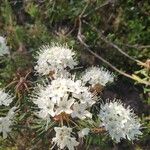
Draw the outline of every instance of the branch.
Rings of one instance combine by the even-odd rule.
[[[121,43],[118,43],[126,47],[138,49],[141,49],[150,48],[150,45],[133,45]]]
[[[78,25],[78,20],[80,20],[83,16],[83,15],[87,8],[89,4],[89,2],[87,2],[85,6],[79,16],[78,15],[74,22],[73,28],[66,34],[69,35],[75,30]]]
[[[106,43],[111,46],[117,50],[122,54],[133,61],[137,62],[138,65],[145,66],[145,63],[141,62],[141,61],[136,59],[132,57],[126,53],[120,48],[115,44],[110,41],[103,35],[101,31],[100,31],[95,27],[89,24],[89,23],[84,20],[83,22],[88,25],[95,31],[99,34],[99,36],[101,39],[102,40]]]
[[[92,51],[88,45],[83,41],[81,32],[82,24],[81,19],[81,15],[79,18],[79,25],[78,29],[77,38],[79,40],[80,44],[84,46],[85,48],[86,49],[87,49],[89,53],[90,53],[94,56],[100,60],[104,63],[106,64],[111,68],[120,74],[129,78],[133,80],[137,80],[136,81],[138,80],[133,76],[126,73],[120,70],[114,66],[106,60],[99,55]],[[148,83],[142,80],[139,80],[137,81],[143,84],[150,85],[150,83]]]

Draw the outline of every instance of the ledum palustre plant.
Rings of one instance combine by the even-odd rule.
[[[114,82],[115,75],[103,67],[95,66],[90,67],[83,71],[78,72],[76,69],[79,61],[74,50],[65,44],[52,43],[49,45],[45,45],[40,48],[35,57],[34,75],[38,76],[37,81],[35,81],[28,88],[28,82],[21,82],[21,87],[25,87],[28,92],[27,101],[23,100],[23,96],[20,96],[20,88],[14,87],[16,88],[15,93],[9,91],[9,85],[0,90],[0,105],[1,109],[0,126],[0,133],[4,139],[11,137],[14,141],[13,134],[18,134],[17,130],[21,130],[26,127],[29,130],[35,129],[33,139],[40,138],[39,133],[44,137],[47,138],[48,143],[47,148],[54,149],[66,149],[73,150],[79,147],[83,140],[91,134],[103,134],[111,138],[114,143],[118,143],[125,139],[131,141],[133,141],[142,135],[141,128],[142,130],[142,125],[130,106],[126,106],[118,99],[112,99],[102,100],[101,95],[107,85]],[[8,45],[7,47],[5,38],[1,37],[1,58],[10,56]],[[27,118],[21,114],[24,105],[29,108]],[[27,126],[25,126],[20,121],[23,116],[23,122],[27,122]],[[34,124],[38,124],[38,126],[33,126]],[[27,119],[30,118],[30,121]]]

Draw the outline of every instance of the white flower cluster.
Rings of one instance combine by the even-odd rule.
[[[55,76],[59,76],[63,75],[63,77],[69,74],[67,72],[65,69],[70,68],[68,69],[72,69],[77,65],[77,61],[75,59],[75,53],[70,49],[66,46],[57,44],[52,44],[52,46],[49,46],[49,45],[41,47],[37,58],[37,66],[36,64],[35,69],[39,74],[43,75],[47,75],[51,72],[55,72]]]
[[[0,133],[2,133],[4,139],[7,138],[7,134],[11,131],[11,126],[13,123],[12,119],[13,119],[16,108],[17,107],[12,107],[14,108],[11,108],[5,117],[0,117]],[[4,92],[4,90],[0,90],[0,106],[9,106],[12,101],[13,101],[13,97],[9,94]]]
[[[0,56],[2,56],[6,54],[7,54],[11,53],[9,52],[9,48],[6,44],[6,39],[4,37],[0,36]]]
[[[107,102],[106,104],[102,104],[101,107],[99,116],[102,122],[102,126],[106,127],[105,128],[109,133],[112,139],[113,139],[117,142],[121,142],[119,141],[124,138],[124,139],[133,140],[137,138],[137,136],[141,135],[143,133],[139,130],[141,129],[141,125],[139,122],[139,121],[136,116],[130,108],[125,108],[121,102],[119,101],[114,101],[112,102]]]
[[[43,46],[40,50],[37,60],[37,64],[34,69],[41,75],[49,75],[53,74],[54,76],[49,84],[45,84],[44,86],[39,85],[32,96],[33,102],[38,106],[39,110],[37,113],[42,119],[49,120],[53,120],[58,121],[61,125],[61,127],[54,127],[56,134],[52,140],[55,148],[56,144],[59,149],[63,149],[67,148],[70,150],[74,150],[77,145],[79,144],[76,140],[72,135],[72,129],[70,126],[78,124],[78,119],[83,120],[87,118],[90,119],[93,117],[89,110],[96,102],[97,98],[94,94],[98,91],[92,93],[92,88],[100,88],[95,85],[102,87],[114,81],[114,74],[102,67],[101,68],[95,67],[91,67],[85,71],[85,73],[81,75],[81,80],[77,80],[73,79],[71,75],[68,71],[68,69],[73,69],[77,65],[77,61],[75,59],[75,53],[70,50],[67,46],[63,46],[56,44],[51,45],[53,46]],[[100,106],[101,108],[99,116],[102,122],[102,126],[108,131],[110,135],[116,142],[120,142],[122,138],[133,140],[137,138],[137,136],[142,134],[140,130],[141,125],[136,117],[133,112],[129,108],[125,109],[121,103],[117,102],[109,102]],[[92,129],[86,128],[81,129],[83,130],[76,129],[79,138],[83,138],[85,136],[89,134]],[[63,126],[67,124],[70,127]],[[91,85],[88,87],[89,83]]]
[[[80,80],[74,81],[72,79],[60,78],[55,79],[57,80],[52,80],[51,84],[50,84],[45,87],[39,87],[39,91],[34,93],[36,94],[34,96],[33,102],[38,105],[38,107],[42,110],[40,110],[39,114],[41,117],[46,119],[50,114],[50,117],[53,117],[58,115],[62,113],[70,114],[72,118],[78,117],[76,118],[84,119],[87,117],[92,117],[92,115],[87,109],[91,107],[95,102],[95,97],[89,92],[87,87],[82,86],[81,82]]]
[[[8,106],[9,106],[12,101],[13,101],[13,97],[7,93],[3,92],[5,91],[0,89],[0,107],[1,105]]]
[[[97,67],[91,67],[89,68],[88,68],[82,76],[82,79],[85,84],[88,83],[92,85],[93,86],[97,84],[99,84],[103,86],[105,86],[109,81],[110,83],[114,81],[114,75],[110,72],[104,68],[102,66],[101,68]]]
[[[0,133],[2,133],[4,139],[7,138],[8,133],[11,132],[11,127],[13,124],[13,118],[15,114],[16,107],[14,107],[10,109],[8,113],[5,117],[0,117]]]
[[[74,150],[74,146],[75,147],[80,143],[76,141],[75,137],[73,137],[71,136],[72,128],[64,126],[61,127],[55,127],[54,129],[56,133],[56,135],[52,140],[53,143],[57,144],[57,146],[61,149],[65,149],[66,146],[69,150]]]

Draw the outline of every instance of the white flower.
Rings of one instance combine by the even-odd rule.
[[[14,117],[16,109],[18,108],[16,107],[12,107],[8,112],[7,116],[10,120],[11,119]]]
[[[40,118],[44,119],[45,120],[50,120],[49,116],[51,115],[48,113],[50,111],[46,109],[42,109],[37,113],[34,114],[36,115]],[[53,117],[53,114],[52,115]]]
[[[10,126],[12,123],[9,119],[8,117],[0,117],[0,133],[4,134],[3,135],[4,140],[6,137],[7,139],[7,135],[11,130]]]
[[[59,101],[58,108],[56,110],[56,115],[61,114],[59,113],[64,112],[68,114],[72,113],[72,111],[71,107],[74,102],[75,98],[74,100],[73,98],[68,100],[68,94],[66,94],[63,99],[64,100]]]
[[[82,138],[87,135],[89,134],[90,130],[89,128],[83,128],[82,130],[78,132],[79,137]]]
[[[72,128],[66,127],[67,126],[63,126],[61,127],[55,127],[54,129],[56,133],[56,135],[52,140],[53,143],[57,144],[57,146],[61,149],[65,149],[66,146],[69,150],[74,150],[74,146],[75,147],[80,143],[78,142],[77,142],[75,138],[71,136]]]
[[[51,102],[47,96],[46,98],[46,94],[45,96],[43,95],[42,99],[41,97],[37,98],[37,100],[33,102],[38,105],[38,106],[41,110],[39,113],[40,116],[44,118],[46,118],[49,114],[51,116],[55,116],[54,107],[54,103],[52,101]]]
[[[13,101],[13,97],[12,99],[11,95],[8,95],[10,94],[3,92],[5,91],[0,89],[0,107],[2,105],[7,106],[11,105],[9,104]]]
[[[94,103],[95,105],[96,99],[97,101],[97,96],[93,96],[90,92],[86,90],[87,91],[82,92],[84,93],[74,94],[73,97],[80,99],[80,102],[86,104],[86,105],[91,107]]]
[[[11,132],[11,127],[13,123],[12,119],[13,119],[15,113],[16,107],[14,107],[10,109],[6,117],[0,117],[0,133],[4,134],[3,135],[4,140],[6,138],[7,138],[8,133]]]
[[[8,46],[6,44],[6,39],[4,37],[0,36],[0,56],[2,56],[6,54],[9,54],[10,53],[9,50]]]
[[[114,80],[114,75],[110,72],[104,68],[102,66],[101,68],[95,67],[91,67],[89,68],[88,68],[82,76],[82,79],[85,84],[88,83],[92,85],[93,86],[97,84],[99,84],[103,86],[104,86],[109,82],[113,82]]]
[[[72,111],[76,111],[76,103],[82,103],[78,106],[80,106],[82,110],[84,108],[82,111],[84,116],[80,117],[81,119],[85,118],[89,116],[91,117],[91,114],[86,110],[88,109],[96,102],[94,101],[92,93],[89,92],[87,87],[82,86],[81,82],[80,80],[74,81],[72,79],[60,78],[55,79],[57,80],[52,80],[51,83],[44,87],[43,86],[39,86],[38,89],[40,90],[35,91],[33,97],[33,101],[40,109],[39,116],[45,118],[49,117],[53,117],[62,113],[71,114],[74,112]],[[76,114],[77,118],[79,115],[77,116]]]
[[[73,118],[77,117],[83,120],[84,119],[87,117],[92,118],[92,114],[88,111],[85,109],[87,109],[87,105],[83,103],[80,103],[80,104],[76,102],[77,103],[74,103],[73,107],[73,111],[71,115]]]
[[[41,47],[37,58],[37,66],[36,64],[35,69],[39,74],[43,75],[47,75],[52,71],[56,72],[55,73],[54,77],[67,76],[70,74],[64,69],[68,68],[72,69],[77,65],[77,61],[75,59],[75,53],[70,49],[67,46],[63,45],[56,44],[52,44],[50,47],[49,45]]]
[[[102,104],[99,116],[102,122],[102,126],[106,127],[105,128],[109,133],[112,139],[114,139],[117,143],[118,141],[119,143],[122,138],[130,140],[134,140],[135,139],[140,135],[143,133],[140,131],[141,127],[141,125],[135,114],[133,112],[129,107],[127,108],[126,109],[120,101],[114,101],[112,102],[107,102],[106,104]]]

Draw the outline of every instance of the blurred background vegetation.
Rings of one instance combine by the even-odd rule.
[[[112,65],[118,68],[118,70],[125,72],[130,75],[129,78],[119,74],[121,73],[116,71],[117,80],[113,87],[108,87],[108,91],[104,93],[104,97],[112,97],[109,95],[119,95],[118,97],[124,98],[125,102],[132,105],[143,120],[143,122],[146,126],[145,132],[143,138],[138,142],[134,144],[130,143],[127,143],[120,145],[120,149],[135,149],[139,150],[141,149],[146,150],[150,149],[149,142],[150,144],[150,122],[149,124],[150,118],[149,114],[150,106],[150,60],[150,0],[70,0],[0,0],[0,36],[3,36],[7,38],[7,43],[11,51],[11,55],[8,57],[0,60],[0,87],[4,87],[10,83],[15,78],[17,73],[20,72],[23,74],[29,70],[32,70],[34,65],[34,57],[38,49],[41,45],[53,42],[66,43],[77,51],[80,63],[79,66],[83,66],[85,67],[93,65],[102,65],[113,71],[113,67],[102,61],[97,58],[89,52],[88,48],[97,55],[99,55]],[[90,136],[87,142],[91,144],[97,145],[103,149],[111,149],[111,145],[102,143],[99,137]],[[4,146],[0,146],[0,150],[7,149],[4,141],[3,143]],[[143,62],[143,64],[139,66],[138,62]],[[32,76],[30,80],[35,80]]]

